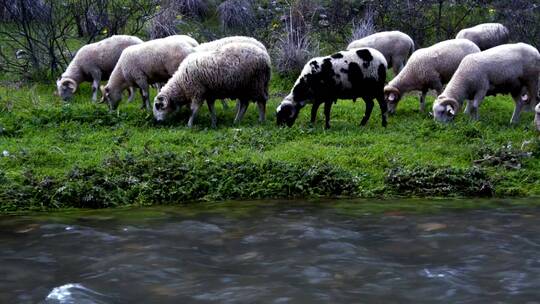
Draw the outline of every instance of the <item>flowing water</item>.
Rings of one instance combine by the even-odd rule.
[[[288,203],[250,204],[237,203],[228,209],[214,203],[199,209],[191,207],[112,210],[32,216],[0,217],[0,303],[349,303],[540,303],[540,209],[535,207],[495,209],[470,211],[441,211],[427,216],[395,212],[372,214],[351,213],[351,208],[336,207],[331,204]]]

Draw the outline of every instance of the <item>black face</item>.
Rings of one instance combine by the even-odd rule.
[[[285,104],[280,107],[280,110],[276,113],[277,123],[278,126],[282,126],[286,124],[288,127],[292,127],[295,121],[298,116],[299,111],[299,107],[296,107],[291,104]]]

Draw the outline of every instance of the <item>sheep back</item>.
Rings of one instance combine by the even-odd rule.
[[[214,51],[201,51],[191,54],[183,61],[178,70],[166,86],[179,86],[187,102],[197,99],[221,99],[226,98],[257,101],[266,101],[268,97],[268,86],[271,74],[271,62],[268,53],[261,48],[250,43],[230,43]]]
[[[291,99],[293,103],[299,103],[316,100],[327,101],[325,100],[366,98],[371,99],[382,95],[386,75],[387,63],[383,55],[377,50],[370,48],[361,48],[336,53],[330,56],[314,58],[305,65],[291,92],[287,99]]]
[[[143,41],[137,37],[125,35],[116,35],[98,42],[86,45],[80,48],[76,53],[72,61],[66,70],[62,75],[62,78],[71,78],[79,82],[92,80],[91,74],[96,68],[100,70],[102,75],[102,80],[107,80],[114,69],[122,53],[126,48],[143,43]]]
[[[468,39],[475,43],[482,51],[489,49],[496,46],[508,43],[510,38],[509,30],[503,25],[499,23],[484,23],[473,27],[464,29],[459,32],[456,36],[456,38]]]
[[[430,89],[432,84],[438,81],[442,84],[447,83],[451,78],[459,66],[464,57],[470,54],[481,52],[477,45],[466,39],[453,39],[437,43],[430,47],[420,49],[413,53],[403,71],[390,81],[388,86],[397,88],[401,92],[417,89],[417,90]]]
[[[351,50],[359,48],[369,47],[377,50],[383,54],[390,68],[392,64],[393,58],[401,58],[406,59],[414,52],[414,42],[411,37],[406,34],[399,31],[387,31],[385,32],[380,32],[373,34],[352,42],[348,45],[347,50]]]
[[[149,84],[160,82],[166,82],[176,71],[183,60],[190,54],[194,52],[194,48],[190,45],[181,37],[172,36],[165,38],[150,41],[137,45],[129,47],[123,52],[119,60],[117,67],[113,73],[121,73],[123,77],[130,85],[135,84],[138,78],[145,78]]]
[[[477,92],[485,89],[486,95],[505,94],[509,93],[518,96],[527,82],[531,82],[538,81],[540,74],[540,54],[537,49],[527,44],[521,43],[498,46],[482,52],[469,55],[465,57],[441,96],[453,98],[462,104],[463,99],[472,100]]]

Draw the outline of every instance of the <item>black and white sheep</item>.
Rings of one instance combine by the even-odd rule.
[[[373,99],[377,100],[381,110],[383,127],[387,125],[386,113],[387,109],[383,94],[383,90],[386,77],[387,63],[383,55],[377,50],[370,48],[361,48],[336,53],[330,56],[314,58],[306,64],[288,96],[280,104],[277,109],[277,124],[292,126],[298,116],[300,110],[308,103],[312,103],[311,122],[315,123],[318,107],[324,102],[325,118],[325,127],[329,128],[330,113],[332,105],[339,99],[351,99],[362,98],[366,104],[366,112],[360,124],[365,125],[369,119],[374,105]]]
[[[485,96],[500,94],[511,94],[515,102],[515,107],[511,121],[512,125],[518,123],[523,106],[535,107],[538,89],[538,81],[540,74],[540,54],[536,48],[524,43],[517,43],[498,46],[482,52],[469,55],[464,58],[454,75],[443,92],[437,99],[433,106],[433,113],[436,120],[443,122],[447,122],[453,119],[463,104],[464,100],[468,100],[465,112],[470,114],[473,119],[478,119],[478,109]]]
[[[120,57],[116,66],[112,73],[108,83],[103,89],[103,100],[107,102],[112,110],[116,109],[122,97],[122,92],[129,87],[139,87],[143,100],[142,108],[151,109],[149,98],[149,85],[163,83],[168,81],[177,70],[181,62],[190,54],[194,52],[193,39],[188,36],[182,35],[177,35],[150,41],[137,45],[126,48]]]
[[[395,113],[398,104],[404,94],[411,91],[417,90],[422,92],[420,99],[420,108],[421,112],[425,112],[425,101],[426,95],[429,90],[436,90],[437,94],[441,94],[443,89],[443,85],[449,81],[466,55],[481,52],[477,45],[466,39],[453,39],[438,43],[430,47],[426,48],[420,49],[413,53],[404,69],[393,79],[389,83],[384,89],[385,99],[388,105],[388,112],[391,114]]]
[[[400,72],[405,65],[409,57],[413,53],[415,48],[414,41],[406,34],[399,31],[386,31],[384,32],[380,32],[373,34],[352,42],[348,45],[347,50],[370,47],[377,50],[383,54],[388,64],[388,68],[392,68],[395,76]]]
[[[271,73],[271,61],[267,52],[250,43],[229,43],[216,50],[194,52],[183,61],[178,70],[162,89],[155,99],[153,110],[154,116],[157,121],[164,121],[170,119],[173,114],[179,110],[181,106],[190,104],[192,113],[189,119],[188,127],[192,127],[196,116],[205,99],[212,117],[212,126],[216,127],[216,117],[214,105],[216,99],[239,99],[240,103],[234,123],[239,122],[245,113],[250,100],[257,102],[259,109],[259,120],[264,122],[266,103],[268,99],[268,89]]]
[[[508,44],[510,37],[509,30],[503,25],[499,23],[483,23],[470,28],[463,29],[456,35],[456,39],[467,39],[473,42],[483,51],[499,45]]]
[[[143,43],[143,41],[137,37],[124,35],[116,35],[98,42],[86,45],[79,49],[66,70],[57,81],[57,85],[58,95],[65,100],[72,98],[80,83],[87,81],[92,81],[93,102],[97,100],[97,94],[101,80],[108,80],[120,57],[124,49],[134,45]],[[134,97],[131,93],[130,98]]]

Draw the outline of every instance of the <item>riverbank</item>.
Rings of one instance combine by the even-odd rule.
[[[282,198],[345,197],[359,198],[477,196],[532,196],[540,194],[540,145],[532,125],[533,113],[524,113],[520,125],[513,127],[508,124],[514,104],[507,96],[488,97],[480,109],[480,121],[474,123],[461,114],[455,123],[448,125],[436,124],[427,114],[419,113],[417,96],[409,96],[400,104],[397,114],[390,117],[388,128],[381,128],[380,112],[376,106],[367,127],[358,127],[364,111],[364,102],[340,101],[332,110],[332,129],[324,131],[322,109],[319,114],[319,123],[312,129],[309,125],[309,107],[303,110],[294,128],[280,128],[275,125],[274,110],[290,84],[273,78],[266,124],[258,124],[256,106],[251,105],[242,123],[233,126],[234,104],[227,110],[218,105],[218,129],[211,129],[207,109],[202,110],[193,130],[185,128],[186,110],[181,116],[181,122],[159,127],[153,123],[151,115],[140,110],[139,96],[133,104],[122,103],[118,113],[109,113],[104,105],[90,103],[89,87],[84,85],[73,101],[66,104],[53,94],[54,84],[27,85],[4,82],[0,87],[0,203],[0,212],[66,208],[97,208],[133,205],[178,204],[183,202]]]

